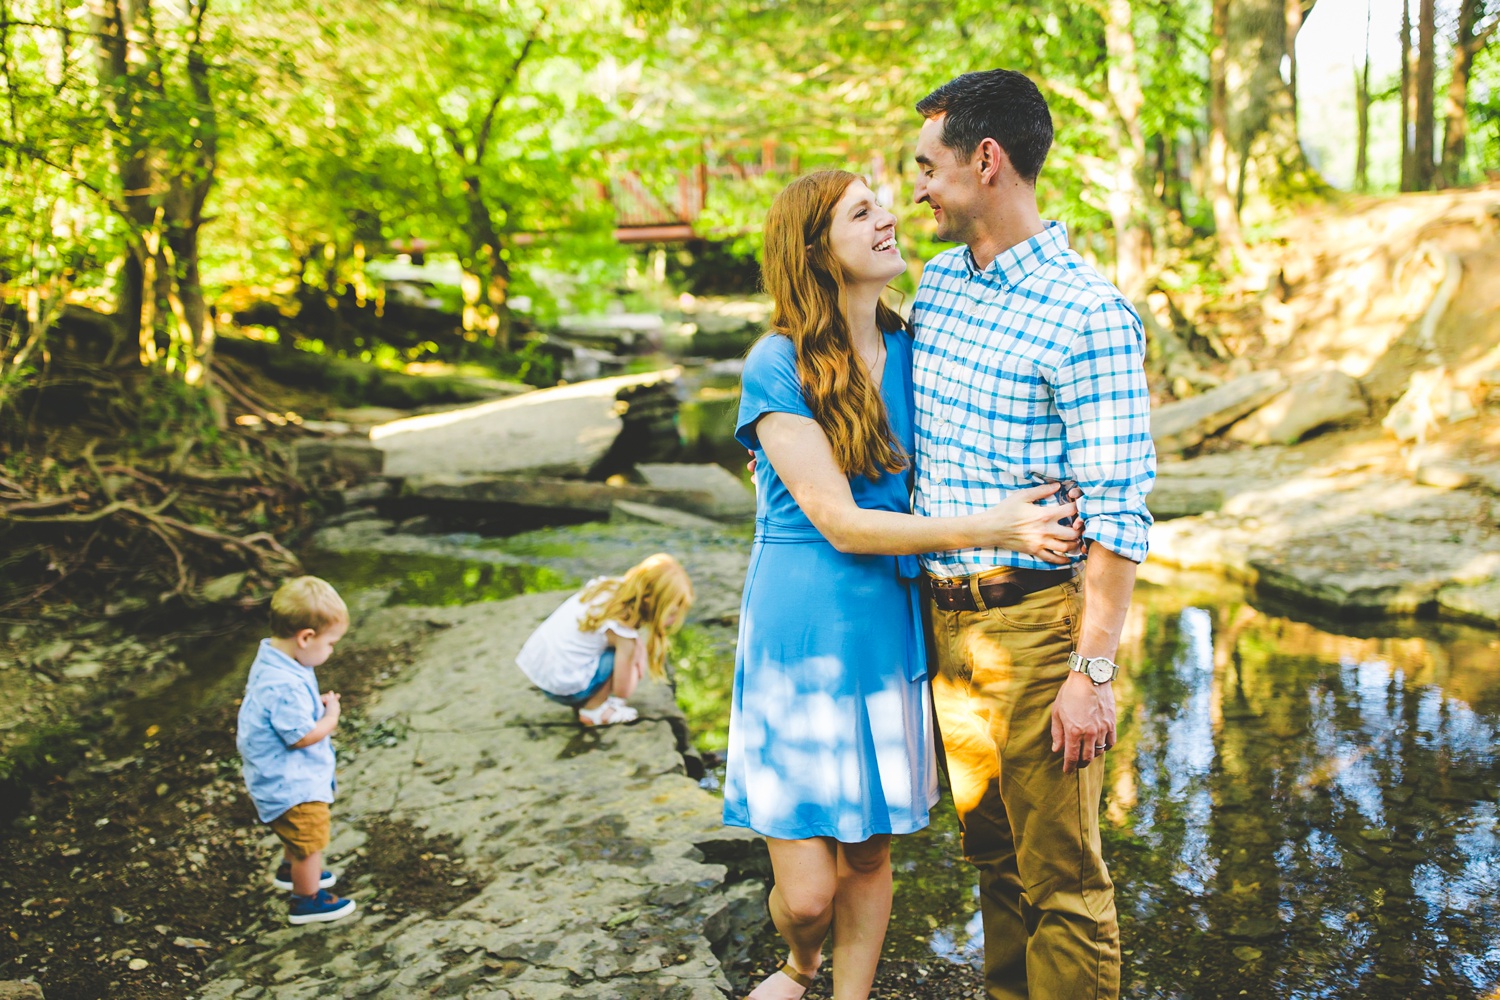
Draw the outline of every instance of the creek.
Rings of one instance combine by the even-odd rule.
[[[1116,887],[1124,947],[1123,996],[1133,998],[1283,997],[1487,998],[1500,979],[1500,810],[1497,806],[1500,644],[1494,632],[1408,620],[1352,625],[1298,621],[1283,609],[1257,607],[1243,591],[1212,578],[1154,575],[1139,585],[1120,658],[1118,743],[1106,760],[1103,836]],[[540,530],[506,540],[439,535],[425,553],[316,554],[308,564],[358,601],[446,605],[574,586],[603,548],[618,544],[620,526],[582,525]],[[957,823],[945,795],[928,829],[894,844],[896,900],[886,955],[907,960],[979,964],[982,948],[974,873],[959,859]],[[720,616],[685,628],[673,652],[678,698],[710,769],[703,785],[717,788],[732,675],[734,627]],[[256,636],[246,632],[188,651],[190,681],[132,709],[120,724],[197,710],[205,698],[235,697]],[[723,547],[748,546],[748,538],[726,537]],[[474,557],[477,545],[499,561]]]

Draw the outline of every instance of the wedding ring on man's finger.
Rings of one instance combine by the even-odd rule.
[[[1109,745],[1095,745],[1096,752],[1100,752],[1105,751],[1109,749]]]

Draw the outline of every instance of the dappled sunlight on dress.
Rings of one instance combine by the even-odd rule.
[[[785,840],[824,836],[852,843],[885,833],[907,834],[925,826],[938,792],[915,557],[852,555],[834,550],[801,511],[760,447],[754,422],[769,411],[811,416],[796,372],[794,347],[787,338],[772,334],[757,344],[747,359],[736,435],[757,457],[757,531],[743,599],[725,782],[724,822]],[[908,454],[912,453],[911,341],[904,333],[887,334],[882,393],[896,439]],[[909,511],[909,472],[873,479],[851,477],[852,496],[861,508]]]

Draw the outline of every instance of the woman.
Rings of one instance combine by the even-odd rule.
[[[1063,564],[1077,545],[1082,526],[1060,524],[1076,511],[1072,504],[1040,506],[1055,484],[1018,492],[999,507],[963,517],[923,518],[909,514],[913,436],[911,342],[899,317],[879,300],[883,289],[906,268],[895,241],[895,219],[854,174],[828,170],[799,178],[778,195],[766,219],[763,280],[775,303],[770,332],[753,347],[746,361],[736,438],[756,455],[757,530],[743,601],[730,727],[724,821],[766,835],[775,875],[770,914],[791,952],[786,963],[752,992],[750,1000],[799,1000],[820,968],[822,940],[833,926],[834,1000],[865,999],[871,987],[891,907],[890,836],[922,829],[938,793],[914,554],[973,546],[1000,546]]]

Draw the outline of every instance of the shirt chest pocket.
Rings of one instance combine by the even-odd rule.
[[[953,381],[955,396],[966,421],[977,425],[974,430],[1005,436],[993,425],[999,422],[1032,422],[1040,415],[1050,397],[1050,387],[1033,361],[1009,352],[984,349],[957,372]]]

